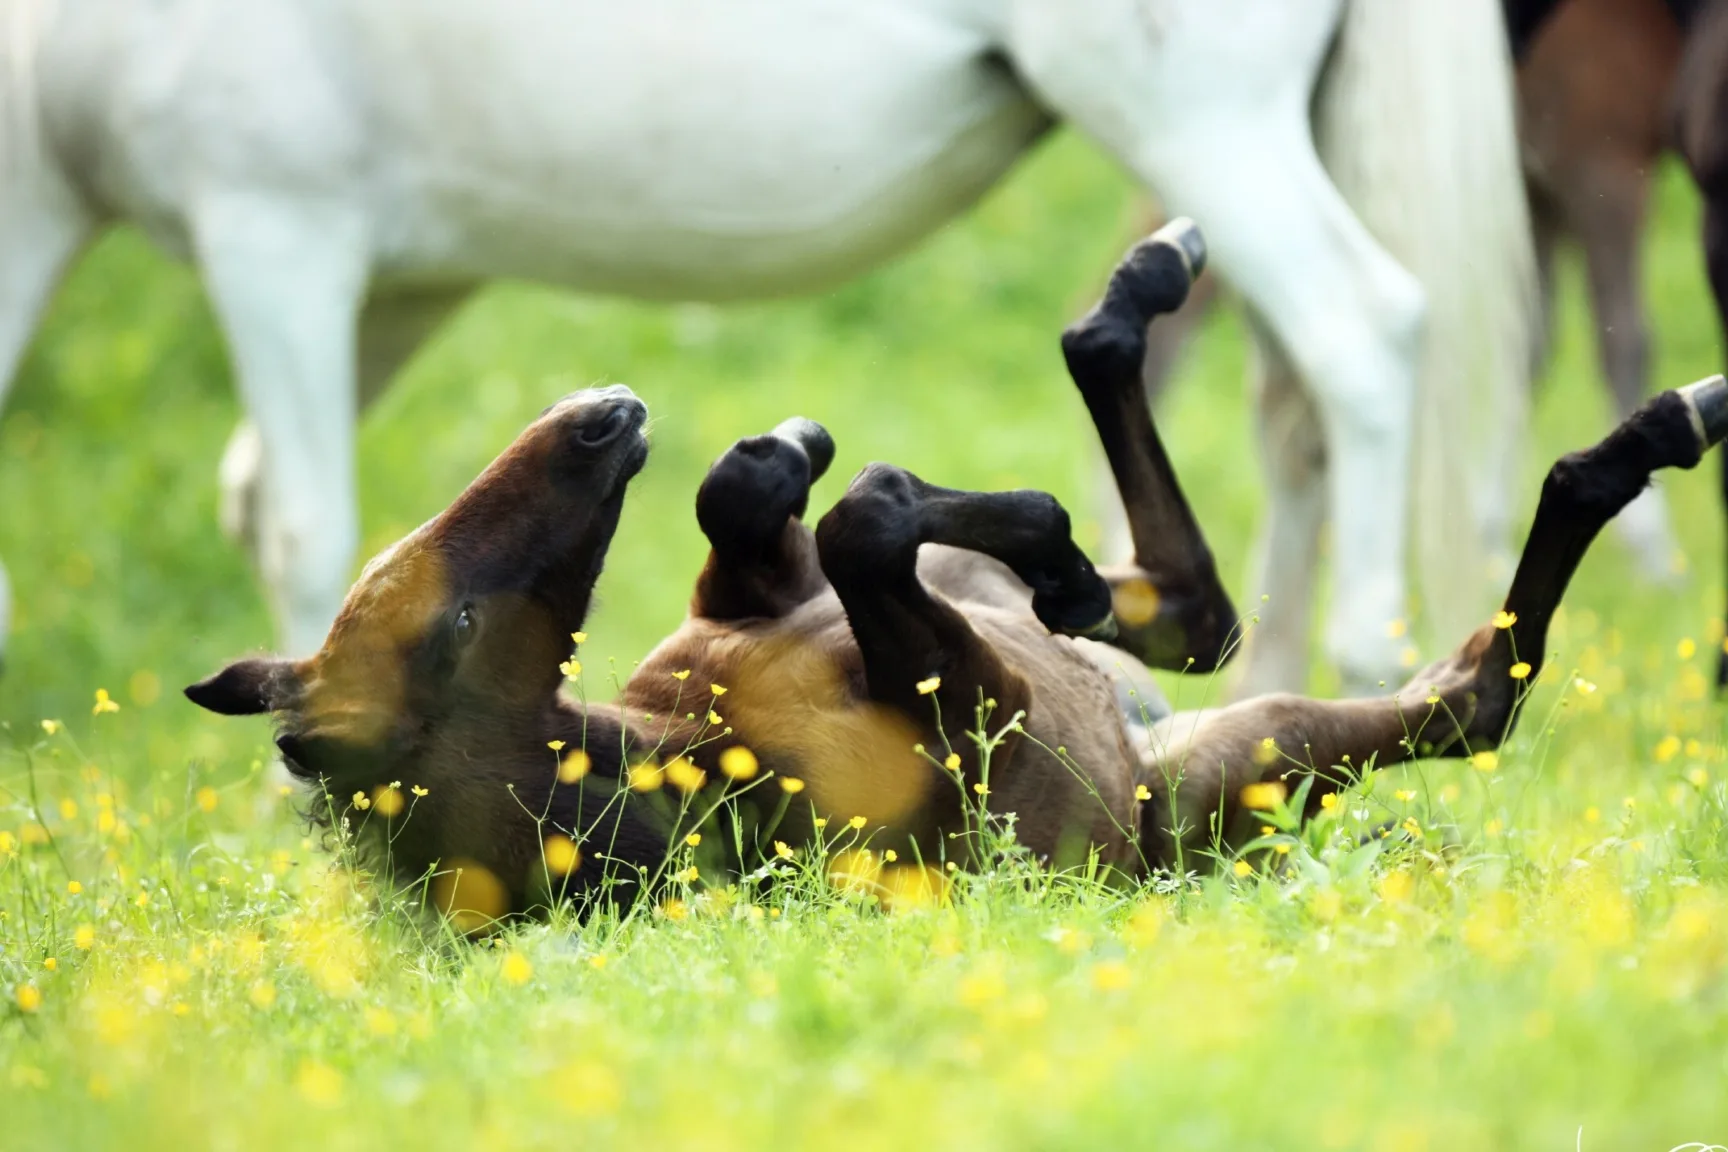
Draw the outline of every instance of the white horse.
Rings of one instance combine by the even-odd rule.
[[[1349,19],[1341,0],[329,0],[0,0],[0,395],[60,273],[100,224],[126,218],[199,269],[232,353],[243,404],[258,433],[257,557],[288,652],[315,649],[341,603],[357,541],[354,447],[357,414],[427,334],[483,279],[512,276],[652,299],[725,300],[797,292],[840,281],[889,257],[974,203],[1058,117],[1096,139],[1169,206],[1202,222],[1216,267],[1242,292],[1298,387],[1328,464],[1325,486],[1273,497],[1274,571],[1280,519],[1331,510],[1336,554],[1326,648],[1351,684],[1366,685],[1395,669],[1403,644],[1387,634],[1406,609],[1404,546],[1425,292],[1348,207],[1317,156],[1308,112],[1330,49],[1343,66],[1329,104],[1359,114],[1339,142],[1370,159],[1384,141],[1439,141],[1422,165],[1371,161],[1367,180],[1414,234],[1456,240],[1430,221],[1470,204],[1521,211],[1521,193],[1451,178],[1474,154],[1513,149],[1502,29],[1495,0],[1355,0]],[[1447,254],[1472,299],[1505,300],[1510,243],[1480,230]],[[1286,635],[1271,668],[1303,668],[1306,635]],[[230,488],[246,483],[243,436],[224,461]],[[1429,348],[1480,343],[1481,331],[1433,331]],[[1357,41],[1356,25],[1394,31],[1403,48]],[[1461,57],[1431,38],[1433,26],[1476,48]],[[1290,448],[1269,442],[1268,471],[1277,484]],[[1428,29],[1397,14],[1428,9]]]

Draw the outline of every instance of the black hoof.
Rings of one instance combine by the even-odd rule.
[[[1164,242],[1174,247],[1182,254],[1191,281],[1199,277],[1206,265],[1207,253],[1205,242],[1199,227],[1191,218],[1177,217],[1156,230],[1149,238],[1149,242]]]
[[[1694,419],[1694,426],[1700,438],[1701,451],[1707,450],[1728,435],[1728,379],[1718,374],[1677,389],[1677,393],[1686,403]]]
[[[802,417],[793,417],[784,421],[775,428],[771,435],[777,438],[797,445],[805,454],[809,462],[809,481],[812,485],[824,475],[834,459],[835,445],[831,436],[822,425]]]

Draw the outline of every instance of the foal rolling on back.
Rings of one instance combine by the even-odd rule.
[[[1063,335],[1066,362],[1096,425],[1129,514],[1136,560],[1119,570],[1097,571],[1071,540],[1067,514],[1051,496],[1031,491],[986,494],[940,489],[887,464],[867,467],[813,531],[803,523],[810,486],[832,460],[833,444],[821,427],[800,419],[735,445],[713,465],[697,496],[697,518],[712,547],[685,624],[642,663],[618,705],[580,705],[559,693],[573,633],[580,631],[628,483],[645,458],[644,407],[624,388],[578,393],[547,410],[449,509],[370,564],[320,652],[308,661],[245,659],[186,691],[193,701],[221,714],[277,713],[282,753],[296,776],[324,782],[336,816],[349,816],[399,879],[482,875],[491,898],[477,902],[434,879],[441,904],[520,913],[597,890],[604,876],[639,884],[693,827],[724,805],[749,832],[726,847],[734,869],[769,841],[807,843],[823,820],[861,822],[871,847],[925,862],[973,858],[978,811],[1015,814],[1018,841],[1057,866],[1096,856],[1126,874],[1174,863],[1180,849],[1240,843],[1253,829],[1239,796],[1245,784],[1313,772],[1309,804],[1350,781],[1359,766],[1493,748],[1518,715],[1517,660],[1539,670],[1550,616],[1591,539],[1663,466],[1691,467],[1728,429],[1728,385],[1720,377],[1658,396],[1598,445],[1553,466],[1506,603],[1511,627],[1486,626],[1392,697],[1332,702],[1280,695],[1136,724],[1112,679],[1143,681],[1144,666],[1211,670],[1227,657],[1236,617],[1139,393],[1146,322],[1179,306],[1204,256],[1197,230],[1180,220],[1129,252],[1096,309]],[[408,806],[367,804],[375,794],[421,784],[431,791]],[[984,713],[1000,740],[988,749],[964,737]],[[1293,754],[1266,762],[1266,739]]]

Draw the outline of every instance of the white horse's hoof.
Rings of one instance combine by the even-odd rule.
[[[249,420],[244,420],[234,430],[224,451],[219,467],[220,496],[218,514],[221,529],[227,538],[251,550],[256,540],[262,457],[261,438],[255,425]]]

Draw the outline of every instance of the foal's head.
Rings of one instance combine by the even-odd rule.
[[[620,513],[626,486],[646,460],[645,407],[627,388],[615,387],[574,393],[548,409],[441,514],[371,561],[350,593],[321,650],[309,659],[248,658],[185,690],[192,702],[227,715],[277,713],[281,750],[291,772],[305,780],[325,779],[336,796],[393,778],[448,781],[501,763],[535,738],[555,708],[561,661],[571,652],[571,634],[580,629]]]

